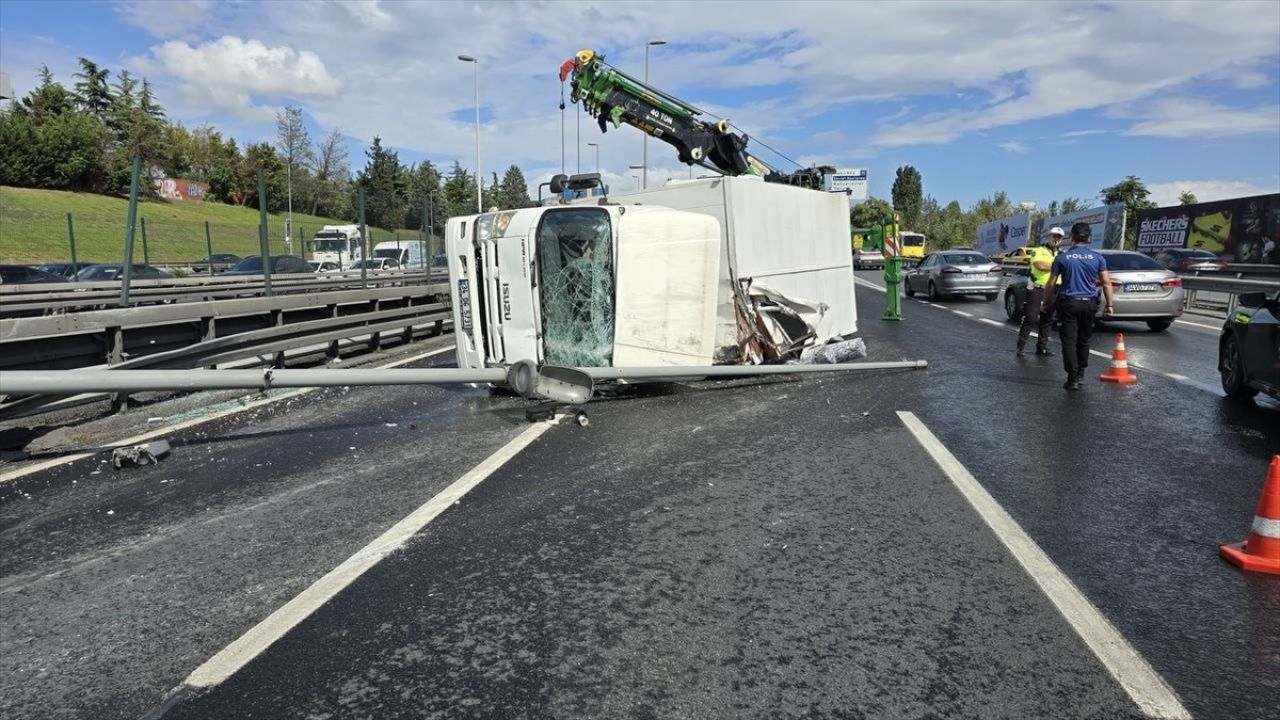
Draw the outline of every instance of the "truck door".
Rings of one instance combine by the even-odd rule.
[[[495,267],[496,273],[497,300],[494,304],[502,332],[502,362],[512,363],[526,359],[539,361],[537,324],[534,317],[531,253],[528,236],[502,237],[496,242],[497,262]]]

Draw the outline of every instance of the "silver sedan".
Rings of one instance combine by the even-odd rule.
[[[983,295],[987,301],[994,301],[999,295],[1003,281],[1003,267],[976,251],[957,251],[938,251],[928,255],[914,268],[904,275],[904,291],[909,298],[919,293],[926,293],[931,300],[938,300],[948,296],[969,295]]]
[[[1122,321],[1145,321],[1152,330],[1161,331],[1169,327],[1174,319],[1182,315],[1184,304],[1184,290],[1181,278],[1148,256],[1131,251],[1115,250],[1099,250],[1107,265],[1114,296],[1114,312],[1109,320]]]

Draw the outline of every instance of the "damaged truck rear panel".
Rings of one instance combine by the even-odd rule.
[[[607,205],[592,201],[455,218],[448,222],[446,237],[459,367],[482,367],[531,359],[541,363],[580,367],[672,366],[767,362],[796,356],[802,348],[852,334],[857,330],[851,262],[847,247],[849,224],[845,197],[796,187],[726,177],[686,182],[611,198]]]

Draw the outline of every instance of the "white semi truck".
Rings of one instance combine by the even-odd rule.
[[[742,175],[696,180],[604,199],[585,198],[574,203],[451,218],[446,227],[446,246],[459,368],[479,368],[513,364],[522,360],[568,367],[704,366],[714,364],[755,364],[795,357],[806,347],[844,338],[857,331],[846,197]]]
[[[363,259],[364,243],[359,225],[348,224],[346,225],[325,225],[308,244],[311,261],[337,263],[343,271]]]

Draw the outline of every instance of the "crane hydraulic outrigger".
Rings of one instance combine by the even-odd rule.
[[[780,171],[747,152],[748,136],[731,131],[728,120],[707,121],[701,118],[706,113],[605,63],[604,57],[587,48],[560,65],[561,83],[571,77],[572,99],[583,104],[584,111],[596,118],[603,133],[611,122],[615,128],[625,123],[675,147],[682,163],[700,165],[729,176],[758,175],[766,181],[800,186],[820,190],[825,188],[825,175],[836,172],[834,167],[816,166],[789,173]]]

